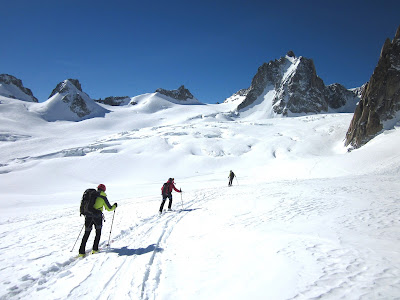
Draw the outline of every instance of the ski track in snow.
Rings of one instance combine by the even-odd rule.
[[[123,229],[113,237],[112,245],[109,249],[105,248],[101,253],[80,259],[64,250],[62,254],[68,253],[69,259],[62,260],[60,255],[51,266],[39,266],[43,256],[36,256],[34,252],[46,247],[46,243],[59,243],[62,238],[56,231],[46,242],[25,238],[30,230],[50,230],[54,227],[59,228],[57,224],[65,221],[60,215],[48,216],[39,214],[34,218],[19,218],[0,224],[2,241],[8,241],[3,244],[2,251],[14,251],[18,248],[32,249],[26,251],[25,264],[37,266],[37,274],[27,273],[19,278],[19,282],[10,287],[10,281],[2,280],[3,294],[0,299],[42,299],[48,297],[50,290],[55,299],[69,298],[75,299],[97,295],[96,299],[152,299],[157,298],[159,287],[165,277],[163,268],[165,261],[164,253],[168,248],[169,238],[175,228],[179,228],[181,221],[193,214],[213,214],[220,206],[233,205],[225,201],[232,199],[234,205],[238,205],[234,215],[223,214],[218,218],[221,225],[227,228],[238,226],[248,227],[253,231],[280,232],[281,236],[287,237],[287,244],[278,250],[276,255],[284,257],[300,265],[304,272],[300,277],[299,291],[295,296],[280,299],[338,299],[345,298],[349,290],[360,299],[396,299],[400,291],[400,274],[399,265],[391,265],[390,257],[374,256],[372,248],[355,246],[357,241],[347,241],[347,232],[357,231],[360,236],[367,232],[378,240],[382,236],[399,241],[398,231],[394,230],[400,217],[400,208],[394,209],[396,199],[389,196],[372,202],[367,207],[361,206],[357,210],[350,207],[347,215],[340,214],[342,207],[361,192],[360,198],[366,193],[372,193],[379,197],[379,192],[369,187],[369,181],[360,182],[356,185],[343,185],[343,181],[327,179],[312,183],[319,186],[310,192],[308,181],[273,183],[265,185],[252,195],[257,199],[267,197],[269,205],[251,210],[237,200],[250,189],[240,186],[216,190],[198,191],[191,195],[193,200],[185,203],[185,209],[181,210],[179,199],[174,200],[175,211],[162,213],[161,217],[155,214],[139,220],[135,225]],[[307,233],[307,226],[301,230],[294,230],[299,224],[326,219],[326,215],[330,215],[335,226],[328,224],[318,224],[331,228],[333,238],[322,237],[317,229]],[[2,260],[0,272],[4,273],[14,268],[20,273],[24,271]],[[105,247],[107,232],[104,227],[101,246]],[[334,195],[326,200],[320,196]],[[302,196],[307,190],[309,196]],[[297,193],[288,192],[293,188]],[[99,276],[105,270],[107,274]],[[62,287],[58,286],[62,278]],[[329,187],[324,187],[329,180]]]
[[[205,299],[260,299],[320,299],[400,299],[400,265],[398,247],[400,240],[398,194],[400,188],[396,175],[377,172],[370,176],[353,174],[333,160],[324,166],[324,157],[335,154],[333,143],[341,139],[349,117],[337,122],[334,115],[310,116],[289,120],[272,120],[252,122],[196,122],[216,118],[218,114],[199,114],[188,119],[192,124],[154,126],[134,129],[85,140],[86,145],[55,141],[28,144],[29,151],[15,147],[36,138],[34,134],[6,133],[0,135],[2,150],[7,150],[0,165],[0,174],[13,175],[33,162],[62,161],[66,157],[94,156],[93,161],[126,151],[131,155],[126,160],[144,161],[147,169],[158,152],[167,153],[168,158],[184,157],[182,169],[188,174],[183,180],[193,185],[185,197],[183,210],[178,195],[174,193],[174,212],[167,212],[160,216],[156,214],[160,201],[159,197],[126,198],[119,200],[112,237],[111,247],[107,247],[111,218],[107,211],[100,246],[103,252],[80,259],[76,258],[82,233],[73,251],[69,252],[83,224],[83,219],[77,216],[77,207],[47,208],[40,212],[27,212],[16,217],[3,215],[0,222],[1,253],[0,258],[0,299]],[[250,170],[232,187],[207,187],[209,183],[220,177],[217,173],[230,164],[232,158],[239,160],[243,172]],[[112,170],[110,178],[128,168],[123,162]],[[204,169],[214,175],[198,183],[194,181],[204,176]],[[89,251],[95,234],[93,230],[85,250]],[[149,174],[161,168],[156,160]],[[204,163],[203,170],[185,170]],[[323,178],[310,176],[323,170]],[[225,163],[224,167],[213,169],[217,163]],[[54,165],[68,167],[69,161]],[[308,130],[293,130],[304,125]],[[323,144],[320,137],[330,137]],[[213,160],[192,160],[201,157]],[[130,183],[130,179],[123,179],[123,184]],[[282,174],[275,174],[282,170],[289,170]],[[253,274],[245,274],[248,268]]]
[[[120,248],[113,247],[107,248],[104,242],[100,243],[104,248],[100,253],[77,259],[75,255],[63,262],[54,262],[51,266],[39,271],[39,275],[26,274],[20,278],[20,283],[8,289],[8,293],[0,297],[0,299],[33,297],[39,299],[41,291],[52,289],[57,290],[58,279],[64,279],[63,285],[68,287],[69,278],[75,283],[76,277],[81,278],[78,286],[72,286],[68,295],[58,296],[62,298],[66,297],[75,299],[98,293],[98,299],[109,299],[117,296],[121,285],[127,287],[123,292],[129,291],[128,295],[121,296],[136,299],[140,294],[140,299],[152,299],[151,294],[156,290],[160,280],[161,269],[160,264],[161,258],[157,258],[162,252],[174,227],[178,225],[179,221],[191,212],[193,201],[186,204],[186,208],[164,213],[160,216],[156,214],[140,221],[137,225],[125,230],[113,238],[113,244],[117,245],[129,241],[134,241]],[[5,225],[13,227],[13,231],[2,232],[1,237],[7,239],[12,237],[16,230],[24,231],[30,228],[39,229],[48,228],[53,221],[65,222],[58,216],[50,219],[34,220],[28,218],[18,219],[0,224],[1,228]],[[19,241],[14,241],[9,244],[15,247],[33,248],[43,241],[32,241],[32,245],[25,242],[18,246]],[[98,277],[91,276],[102,270],[116,270],[112,275],[108,273],[103,282],[99,282]],[[27,259],[27,263],[34,263],[44,257],[37,257],[33,255]],[[131,271],[138,268],[137,264],[141,264],[141,270],[142,278]],[[140,247],[144,241],[157,241],[145,248]],[[114,254],[123,259],[110,259]],[[81,235],[75,248],[79,248]],[[108,233],[103,229],[103,239]],[[7,245],[0,250],[10,250]],[[16,229],[16,224],[25,224]],[[8,267],[3,267],[0,271],[6,271]],[[3,281],[4,286],[11,282]],[[136,293],[132,290],[133,286],[137,289]],[[43,246],[37,250],[43,250],[46,245]],[[96,292],[99,286],[104,288]],[[86,290],[90,286],[94,290]],[[7,265],[4,260],[1,265]],[[50,252],[48,256],[55,254]],[[91,240],[89,238],[88,246]]]

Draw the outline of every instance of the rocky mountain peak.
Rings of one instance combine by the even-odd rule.
[[[382,48],[378,63],[369,81],[363,90],[360,102],[357,106],[352,120],[346,136],[346,146],[350,145],[355,148],[358,148],[366,143],[379,133],[381,130],[393,128],[394,123],[397,123],[396,114],[400,109],[400,25],[392,42],[387,38]]]
[[[291,57],[295,58],[296,57],[293,51],[291,50],[290,49],[286,55],[289,57]]]
[[[396,40],[400,40],[400,26],[399,26],[396,32],[394,39]]]
[[[21,80],[11,75],[5,74],[0,74],[0,95],[11,98],[32,102],[38,102],[38,98],[34,97],[32,91],[29,89],[24,87],[23,84]]]
[[[82,88],[80,83],[79,80],[75,79],[68,79],[61,82],[60,82],[52,92],[49,97],[50,98],[56,94],[59,93],[67,93],[70,91],[72,87],[77,89],[78,91],[82,92]]]
[[[338,84],[326,87],[322,79],[318,77],[313,60],[301,56],[297,58],[293,51],[289,51],[286,55],[278,60],[271,61],[260,66],[252,81],[245,98],[238,106],[238,111],[251,108],[253,104],[258,103],[265,100],[266,95],[271,98],[267,101],[271,102],[273,115],[287,116],[297,114],[326,112],[331,109],[339,109],[345,105],[349,100],[356,103],[357,95]]]
[[[182,85],[176,90],[167,90],[160,88],[156,90],[156,92],[180,101],[185,101],[189,99],[194,99],[194,97],[190,92],[189,90],[184,87],[184,85]]]
[[[104,116],[108,111],[100,106],[83,91],[78,79],[69,79],[63,81],[58,84],[51,94],[48,100],[42,104],[38,111],[43,118],[49,121],[65,120],[72,121],[80,121],[88,118]]]

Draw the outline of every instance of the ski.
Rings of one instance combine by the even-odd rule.
[[[77,259],[82,258],[84,258],[88,256],[98,254],[105,251],[103,250],[105,249],[99,249],[98,251],[94,252],[93,251],[93,250],[86,251],[85,254],[81,255],[83,254],[78,254],[76,257]]]
[[[165,210],[161,212],[158,212],[159,217],[160,216],[166,213],[175,212],[175,210]]]

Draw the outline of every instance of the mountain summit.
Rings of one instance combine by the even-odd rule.
[[[361,100],[355,111],[354,115],[346,136],[346,146],[350,145],[357,148],[363,145],[369,141],[383,129],[392,129],[394,125],[399,119],[397,115],[400,110],[400,25],[392,42],[388,37],[383,45],[378,63],[368,83],[363,91]]]
[[[313,60],[301,56],[297,58],[293,51],[289,51],[285,57],[281,57],[279,60],[271,61],[260,66],[252,81],[250,88],[246,90],[246,94],[244,100],[239,104],[237,108],[239,112],[248,111],[254,107],[262,104],[263,109],[267,111],[267,117],[282,116],[293,116],[301,114],[315,113],[319,113],[331,111],[344,112],[353,112],[356,104],[359,99],[356,92],[349,91],[340,84],[325,86],[323,80],[317,76]]]
[[[0,95],[6,97],[20,100],[30,102],[38,102],[38,98],[34,97],[32,91],[29,89],[24,87],[21,80],[11,75],[5,74],[0,74]]]
[[[90,118],[97,117],[103,117],[108,111],[99,105],[84,92],[82,90],[80,82],[76,79],[68,79],[61,82],[55,88],[46,102],[40,104],[37,111],[42,117],[48,121],[66,120],[67,121],[79,121]]]

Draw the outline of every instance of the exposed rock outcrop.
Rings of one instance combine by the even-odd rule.
[[[189,99],[194,99],[194,97],[190,92],[189,90],[184,87],[184,85],[182,85],[176,90],[167,90],[160,88],[156,90],[156,92],[180,101],[186,101]]]
[[[127,96],[118,97],[110,96],[111,97],[107,97],[104,99],[94,100],[97,102],[112,106],[120,106],[129,104],[129,103],[131,100],[131,98]]]
[[[235,102],[236,102],[240,103],[244,101],[244,100],[247,96],[249,92],[249,89],[241,89],[230,97],[225,100],[224,103]]]
[[[70,91],[74,92],[74,89],[77,89],[80,92],[82,92],[82,88],[80,83],[79,80],[75,79],[69,79],[62,82],[60,82],[52,92],[49,97],[50,98],[56,94],[58,93],[63,94],[67,93],[67,95]],[[71,89],[72,85],[75,88],[73,89]]]
[[[326,87],[323,80],[317,76],[316,70],[312,59],[301,57],[296,57],[293,51],[289,51],[286,56],[274,61],[268,63],[264,63],[258,70],[252,81],[250,88],[246,90],[247,94],[245,98],[238,106],[238,111],[247,110],[253,105],[263,101],[271,101],[271,110],[273,115],[283,116],[290,116],[300,114],[319,113],[340,110],[344,108],[349,109],[348,102],[352,103],[351,112],[354,111],[354,108],[359,99],[356,92],[348,90],[340,84],[334,84]]]
[[[68,79],[58,84],[51,94],[48,100],[40,104],[36,111],[45,119],[49,121],[56,121],[60,120],[73,121],[79,121],[90,118],[97,117],[103,117],[108,111],[99,105],[84,92],[82,90],[80,82],[76,79]]]
[[[384,129],[390,129],[396,121],[396,116],[400,109],[400,25],[393,40],[387,39],[383,45],[378,63],[370,79],[362,93],[361,100],[356,108],[355,112],[346,136],[345,145],[358,148],[369,141]],[[385,126],[385,123],[393,124]]]
[[[29,102],[38,102],[38,99],[35,97],[30,89],[23,86],[23,84],[21,80],[11,75],[5,74],[0,74],[0,95],[3,96]]]

